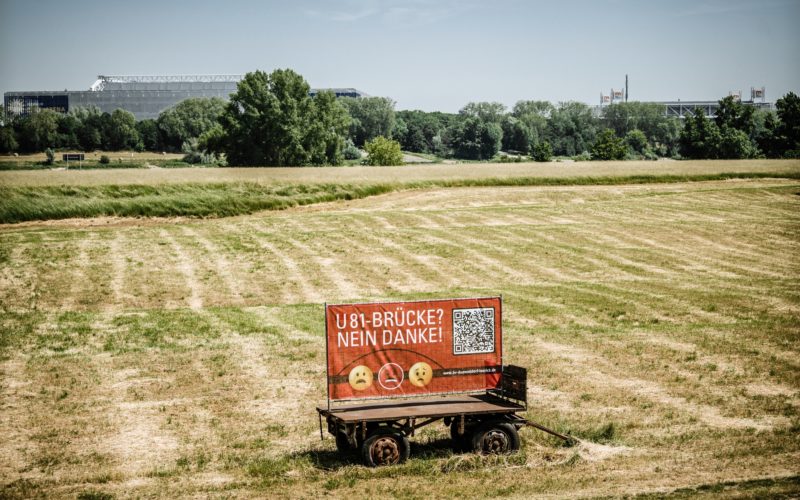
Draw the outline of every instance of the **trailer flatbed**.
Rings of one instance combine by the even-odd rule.
[[[440,418],[457,415],[471,415],[494,414],[500,415],[511,414],[526,410],[523,405],[501,398],[489,393],[483,393],[474,395],[446,395],[406,400],[388,400],[329,409],[324,406],[320,406],[316,409],[324,418],[329,416],[344,423],[369,422],[414,418]]]

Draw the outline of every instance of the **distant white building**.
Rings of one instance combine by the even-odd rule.
[[[138,120],[157,117],[164,110],[187,98],[204,97],[219,97],[227,100],[235,90],[243,75],[176,75],[146,76],[114,76],[100,75],[95,83],[87,91],[28,91],[8,92],[4,93],[4,105],[7,113],[18,115],[27,115],[33,108],[50,109],[65,113],[76,107],[96,106],[102,111],[109,113],[117,109],[122,109],[132,112]],[[366,97],[366,94],[354,88],[332,88],[330,89],[311,89],[310,94],[313,95],[323,90],[329,90],[335,93],[337,97]]]

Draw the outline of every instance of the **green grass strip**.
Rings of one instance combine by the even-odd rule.
[[[9,223],[70,218],[88,218],[101,216],[140,217],[169,217],[178,216],[203,218],[241,215],[263,210],[281,210],[289,207],[341,200],[352,200],[401,190],[435,188],[476,187],[620,185],[691,182],[769,178],[800,179],[800,173],[730,173],[687,175],[647,175],[592,177],[525,177],[437,180],[402,183],[350,184],[343,183],[297,184],[274,185],[242,182],[145,185],[55,186],[36,187],[26,186],[0,186],[0,223]]]
[[[88,160],[81,162],[74,162],[66,163],[60,161],[51,165],[40,162],[22,161],[18,162],[12,161],[6,161],[0,162],[0,171],[46,170],[60,169],[77,170],[95,170],[128,169],[141,169],[148,168],[144,162],[112,162],[107,164],[103,164],[96,160]],[[179,162],[181,167],[189,167],[190,165],[183,162]]]

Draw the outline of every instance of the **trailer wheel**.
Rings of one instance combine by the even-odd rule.
[[[393,465],[402,463],[408,459],[410,452],[410,444],[408,438],[402,434],[388,429],[379,429],[365,441],[362,447],[362,457],[365,465],[372,467],[388,465]]]
[[[516,428],[511,424],[504,422],[493,421],[485,424],[479,427],[472,437],[472,448],[475,452],[483,454],[507,454],[518,450],[520,446],[520,439]]]
[[[472,449],[472,436],[471,429],[465,426],[464,433],[460,435],[458,433],[458,422],[453,422],[450,426],[450,433],[453,451],[456,453],[462,453]]]

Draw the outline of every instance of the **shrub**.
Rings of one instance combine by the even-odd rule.
[[[101,155],[99,162],[101,164],[106,165],[110,163],[110,158],[106,155]]]
[[[547,162],[551,161],[552,156],[553,152],[550,143],[546,141],[542,141],[537,144],[533,147],[532,153],[532,157],[534,161],[539,162]]]
[[[202,153],[195,151],[184,154],[182,161],[189,164],[198,164],[203,162],[203,157]]]
[[[625,141],[630,148],[633,152],[644,155],[648,148],[648,141],[646,136],[642,131],[637,129],[633,129],[627,133],[625,137]]]
[[[379,136],[365,144],[365,149],[368,154],[366,164],[376,166],[382,166],[403,165],[403,156],[399,142]]]
[[[591,150],[591,157],[595,160],[623,160],[627,151],[627,147],[623,139],[617,137],[613,130],[609,129],[604,129],[598,136],[596,141]]]
[[[501,155],[496,159],[492,161],[500,163],[520,163],[525,162],[525,158],[521,156]]]
[[[354,144],[349,138],[346,142],[342,152],[343,156],[346,160],[356,160],[361,158],[361,152]]]
[[[581,153],[581,154],[573,156],[572,159],[577,162],[584,161],[590,161],[592,158],[590,154],[585,151]]]
[[[46,158],[45,162],[48,166],[53,164],[55,159],[55,155],[54,151],[50,148],[47,148],[45,151]]]

